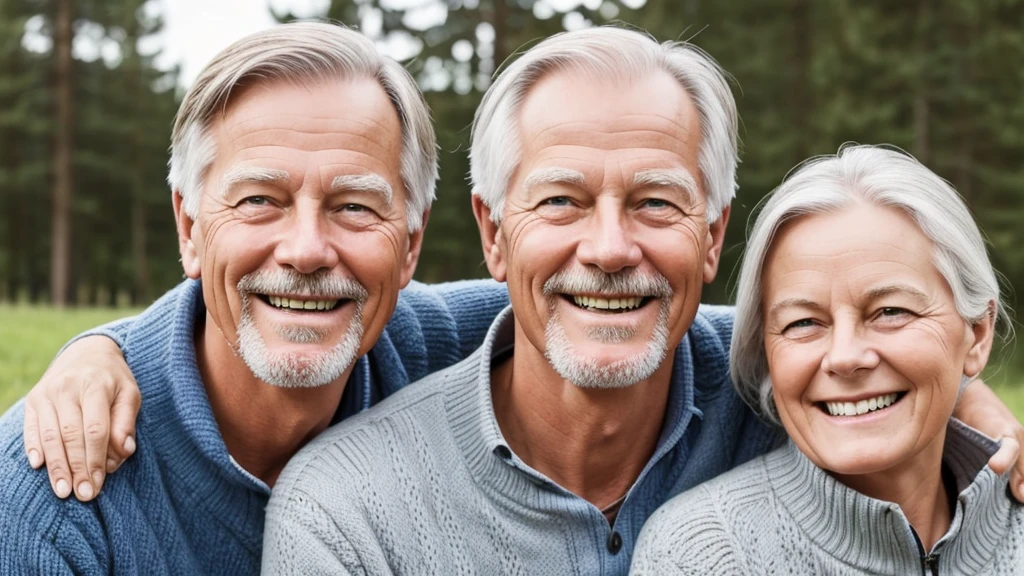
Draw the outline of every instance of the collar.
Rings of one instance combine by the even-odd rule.
[[[515,320],[513,310],[509,305],[494,320],[481,347],[463,362],[468,377],[449,383],[446,392],[446,405],[455,438],[466,459],[472,473],[479,479],[495,478],[498,466],[515,469],[525,474],[533,484],[541,484],[561,490],[558,485],[528,465],[512,452],[501,431],[494,411],[491,383],[492,361],[507,354],[514,346]],[[694,404],[694,365],[688,334],[676,349],[664,425],[654,454],[637,479],[634,486],[640,483],[655,464],[679,444],[693,416],[700,418],[704,415]]]
[[[841,561],[870,573],[898,574],[920,572],[924,554],[907,518],[898,504],[870,498],[840,483],[808,459],[791,441],[785,447],[766,456],[765,463],[771,487],[789,515],[812,542]],[[1008,518],[1014,505],[1007,493],[1008,475],[998,476],[987,466],[987,460],[999,448],[997,443],[955,419],[951,419],[947,432],[942,461],[954,475],[959,492],[951,527],[927,555],[940,557],[940,564],[951,573],[979,573],[992,557],[1006,536],[1010,525]]]

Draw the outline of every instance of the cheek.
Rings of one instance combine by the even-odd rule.
[[[803,409],[803,398],[816,374],[818,365],[815,352],[808,346],[801,346],[780,338],[768,338],[765,343],[766,351],[776,404],[780,412]]]

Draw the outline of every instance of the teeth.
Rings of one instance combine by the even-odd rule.
[[[284,309],[305,310],[331,310],[338,305],[339,300],[299,300],[284,298],[277,296],[267,296],[268,301],[275,307]]]
[[[632,309],[639,307],[644,298],[638,297],[616,298],[609,299],[585,296],[573,296],[574,301],[579,307],[607,310]]]
[[[855,403],[851,402],[826,402],[825,405],[830,415],[835,416],[847,416],[860,415],[890,406],[897,399],[898,395],[894,393],[880,396],[866,400],[862,400]]]

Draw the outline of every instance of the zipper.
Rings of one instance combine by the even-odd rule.
[[[937,554],[928,554],[922,558],[924,573],[926,575],[937,576],[939,572],[938,568],[939,558]]]

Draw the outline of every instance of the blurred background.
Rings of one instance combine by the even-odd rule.
[[[816,154],[834,153],[843,142],[890,143],[906,149],[952,183],[966,199],[990,241],[994,264],[1004,276],[1008,303],[1015,304],[1012,288],[1024,283],[1024,0],[0,0],[0,412],[25,393],[66,339],[82,329],[141,309],[182,279],[166,174],[170,124],[184,90],[215,53],[248,33],[296,18],[329,18],[359,28],[390,55],[406,63],[422,87],[433,110],[441,152],[441,180],[416,277],[427,282],[486,276],[469,199],[467,147],[472,114],[496,67],[551,33],[617,21],[647,30],[660,40],[689,40],[708,51],[734,76],[743,144],[739,184],[719,280],[705,291],[706,302],[729,302],[750,209],[799,161]],[[1024,369],[1010,341],[991,362],[986,377],[1024,419]]]

